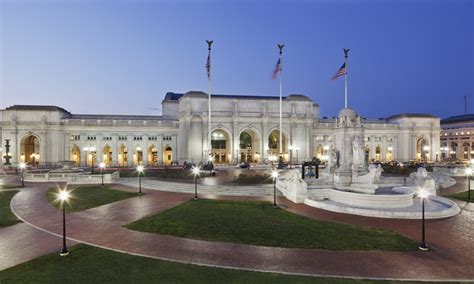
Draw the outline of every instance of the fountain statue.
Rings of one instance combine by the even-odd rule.
[[[368,166],[365,158],[364,131],[361,118],[353,109],[343,108],[334,122],[333,143],[328,150],[328,157],[326,169],[319,179],[300,180],[300,174],[296,168],[282,173],[276,184],[285,197],[296,203],[305,203],[311,206],[338,212],[378,217],[393,218],[422,218],[418,209],[419,201],[416,194],[421,188],[429,191],[432,199],[437,200],[436,207],[431,203],[432,208],[428,212],[428,218],[441,218],[455,215],[459,213],[460,209],[455,203],[447,199],[436,196],[435,180],[429,176],[424,168],[419,168],[417,172],[411,175],[409,179],[402,177],[382,177],[383,170],[381,165],[372,164]]]

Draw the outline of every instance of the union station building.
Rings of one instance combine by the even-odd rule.
[[[21,162],[33,165],[48,165],[67,160],[74,161],[77,166],[89,166],[103,162],[110,166],[131,166],[139,164],[154,166],[206,161],[210,151],[216,164],[234,164],[241,161],[256,163],[266,163],[273,155],[278,156],[280,143],[282,143],[284,160],[294,163],[311,160],[314,156],[323,160],[327,159],[327,152],[333,142],[332,134],[335,128],[335,118],[320,117],[320,106],[306,96],[297,94],[289,95],[283,98],[283,125],[282,142],[279,138],[279,97],[266,96],[212,95],[211,149],[207,149],[208,141],[208,94],[201,92],[192,91],[184,94],[168,92],[162,100],[162,116],[129,115],[75,114],[58,106],[16,105],[0,110],[0,141],[1,165],[7,164],[7,157],[12,167]],[[367,161],[414,160],[434,161],[440,159],[440,118],[431,115],[421,114],[402,114],[379,119],[362,118],[365,136],[365,148]]]

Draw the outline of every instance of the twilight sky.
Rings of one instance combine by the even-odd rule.
[[[474,1],[450,0],[312,1],[159,1],[65,0],[47,1],[0,0],[0,109],[15,104],[45,104],[61,106],[74,113],[127,114],[160,114],[162,99],[166,92],[185,92],[191,90],[207,90],[205,63],[207,52],[206,39],[214,39],[212,62],[213,92],[220,94],[278,95],[278,80],[270,80],[278,54],[277,43],[285,43],[283,63],[284,94],[303,93],[320,104],[322,116],[335,116],[343,106],[344,79],[329,81],[343,62],[343,47],[350,47],[349,70],[349,105],[365,117],[376,118],[406,112],[429,113],[444,117],[464,113],[464,95],[468,96],[468,112],[474,113]]]

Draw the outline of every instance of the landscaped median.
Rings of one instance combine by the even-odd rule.
[[[468,201],[468,190],[451,195],[450,197],[460,200],[464,201]],[[474,190],[470,190],[471,202],[473,202],[474,200]]]
[[[242,201],[225,201],[201,199],[190,201],[153,216],[148,217],[126,225],[127,229],[194,239],[279,247],[337,250],[374,250],[397,251],[414,251],[418,249],[418,243],[394,232],[382,229],[368,228],[338,223],[317,220],[291,213],[279,208],[274,208],[270,202]]]
[[[70,248],[71,254],[63,258],[57,253],[49,254],[0,272],[0,283],[356,283],[360,282],[369,283],[377,283],[381,281],[367,281],[347,279],[307,277],[237,270],[208,267],[159,260],[125,254],[79,244]]]
[[[20,222],[12,212],[10,208],[10,203],[13,196],[19,191],[15,190],[10,190],[4,191],[0,190],[0,228],[10,226]]]
[[[80,187],[70,189],[70,199],[66,208],[66,212],[73,212],[80,211],[96,207],[133,197],[138,196],[138,193],[122,191],[106,186],[103,187],[99,186],[82,186]],[[58,209],[62,208],[57,195],[59,191],[58,188],[50,188],[47,193],[48,202],[50,203]]]

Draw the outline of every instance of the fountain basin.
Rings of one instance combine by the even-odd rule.
[[[401,208],[413,206],[413,199],[414,191],[410,190],[405,193],[402,193],[398,191],[393,191],[389,194],[366,194],[347,191],[338,189],[328,188],[315,188],[317,189],[308,188],[308,198],[314,200],[327,200],[356,207],[367,208]],[[350,191],[350,188],[345,189]]]

